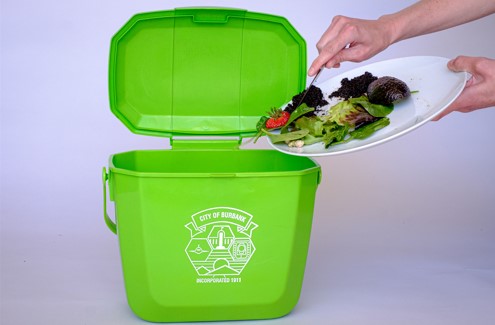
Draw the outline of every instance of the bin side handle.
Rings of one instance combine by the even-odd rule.
[[[102,177],[103,187],[103,207],[104,219],[107,226],[114,234],[117,234],[117,227],[115,222],[108,216],[107,211],[107,197],[106,190],[107,186],[106,185],[108,178],[108,174],[105,167],[103,167]]]

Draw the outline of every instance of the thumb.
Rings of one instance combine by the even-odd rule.
[[[447,65],[447,66],[451,71],[456,72],[468,72],[472,74],[476,69],[476,62],[478,62],[478,58],[471,57],[465,56],[459,56],[454,59],[450,60]]]
[[[448,69],[454,72],[466,72],[470,74],[470,76],[465,85],[465,89],[470,87],[477,83],[478,83],[484,79],[482,75],[478,72],[483,69],[479,63],[482,58],[463,56],[459,56],[454,59],[450,60],[447,65]]]

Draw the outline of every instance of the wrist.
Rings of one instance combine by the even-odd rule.
[[[382,34],[387,44],[387,46],[391,45],[401,40],[402,40],[402,29],[400,26],[400,20],[396,19],[395,14],[389,14],[379,17],[377,21],[383,30]]]

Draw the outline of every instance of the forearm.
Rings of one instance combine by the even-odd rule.
[[[379,21],[386,25],[389,33],[390,44],[413,37],[443,30],[475,20],[491,14],[495,12],[495,0],[422,0],[398,12],[380,17]]]

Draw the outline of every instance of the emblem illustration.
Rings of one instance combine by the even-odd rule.
[[[191,233],[191,239],[185,250],[188,257],[199,276],[236,276],[240,275],[242,271],[256,250],[251,239],[253,230],[259,226],[252,222],[252,215],[244,211],[232,208],[224,207],[217,207],[198,212],[192,216],[192,221],[184,226],[189,229]]]

